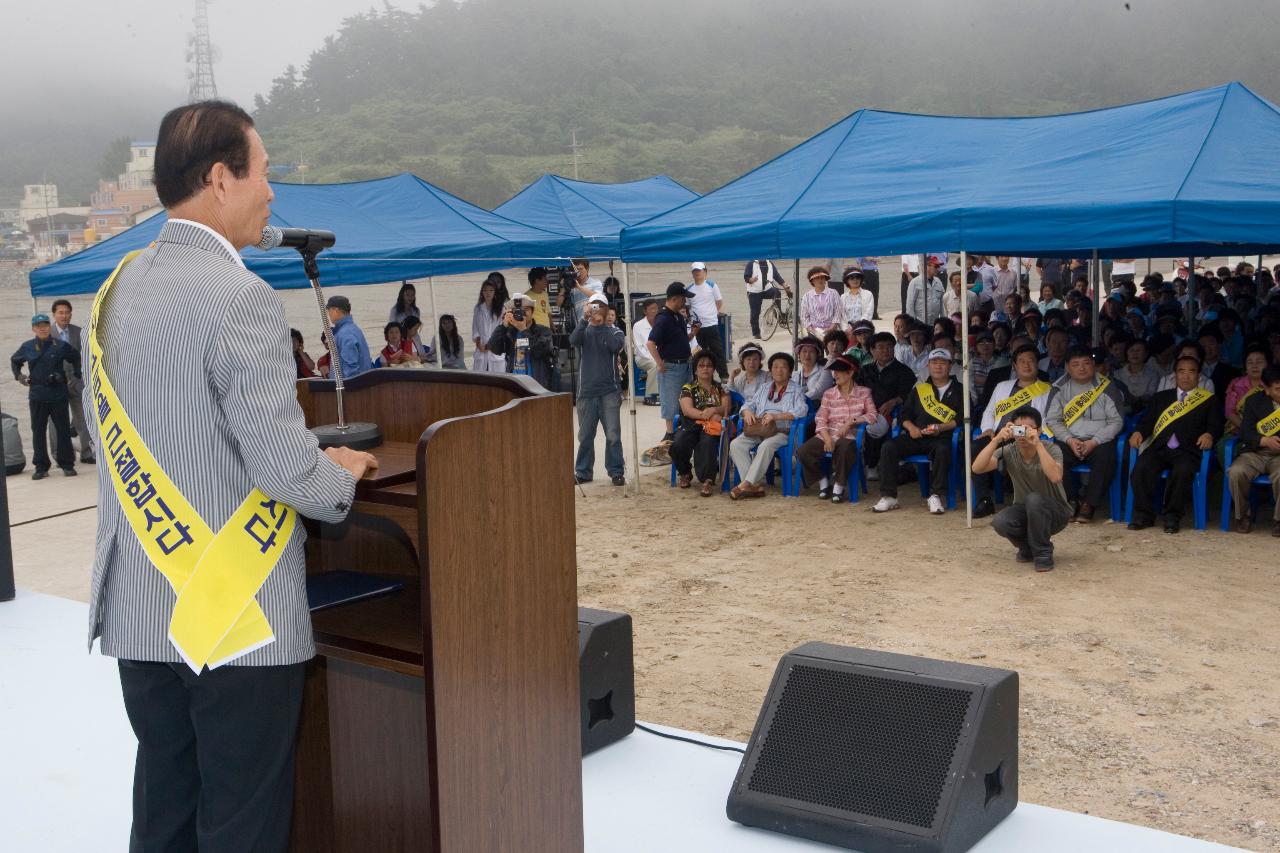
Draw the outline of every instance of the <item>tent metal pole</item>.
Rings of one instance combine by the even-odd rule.
[[[632,440],[632,462],[634,481],[631,494],[638,497],[640,490],[640,461],[636,401],[636,391],[634,379],[636,370],[634,338],[630,324],[636,321],[636,312],[631,297],[629,263],[623,263],[622,280],[625,304],[628,315],[624,321],[625,343],[628,356],[627,362],[628,368],[631,372],[633,380],[630,384],[629,405]],[[651,389],[646,389],[646,393],[651,393]]]
[[[436,299],[436,295],[434,287],[434,278],[429,276],[428,279],[428,285],[431,303],[432,315],[436,332],[432,337],[438,337],[440,322],[439,314],[437,310]],[[438,365],[443,366],[438,351],[436,355]],[[437,349],[441,345],[437,340]]]
[[[927,277],[927,256],[921,253],[918,257],[918,272],[921,282],[921,288],[923,295],[923,311],[924,315],[923,322],[927,325],[932,325],[933,319],[928,317],[929,307],[929,285],[933,279]],[[930,338],[933,336],[931,331],[928,333]],[[903,313],[908,313],[904,306]]]
[[[1092,255],[1091,273],[1093,278],[1092,285],[1093,295],[1091,313],[1092,320],[1091,325],[1092,347],[1099,346],[1101,337],[1099,324],[1101,295],[1101,265],[1098,254],[1098,250],[1094,249]]]
[[[799,338],[799,321],[800,305],[803,293],[799,285],[800,277],[800,258],[794,259],[794,270],[792,308],[792,327],[791,331],[793,340],[792,344],[793,352],[796,340]]]
[[[970,425],[971,411],[971,378],[968,297],[970,293],[966,270],[967,266],[967,252],[962,250],[960,260],[962,280],[960,305],[961,309],[961,328],[960,332],[962,345],[961,353],[962,383],[964,393],[963,408],[963,416],[958,427],[963,430],[964,448],[964,455],[961,461],[965,470],[965,487],[964,496],[967,528],[973,528],[972,484],[971,449],[972,437]]]
[[[1253,296],[1259,303],[1265,298],[1266,294],[1261,287],[1261,272],[1263,268],[1263,255],[1258,253],[1253,280],[1254,286]]]

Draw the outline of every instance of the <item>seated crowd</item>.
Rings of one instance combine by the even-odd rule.
[[[755,341],[741,347],[727,387],[715,382],[707,360],[696,359],[695,381],[682,386],[677,461],[681,486],[697,481],[710,496],[722,442],[737,474],[730,498],[760,497],[777,452],[790,448],[804,485],[823,500],[842,501],[855,469],[880,482],[876,512],[896,510],[898,485],[913,478],[902,462],[928,463],[927,508],[933,515],[945,513],[949,495],[964,490],[954,460],[963,455],[964,394],[957,336],[967,330],[972,344],[970,371],[973,490],[975,517],[994,515],[1003,480],[1012,484],[1013,501],[995,520],[995,529],[1015,543],[1019,559],[1052,568],[1051,535],[1070,522],[1090,524],[1121,476],[1133,487],[1131,530],[1157,525],[1177,534],[1204,454],[1231,494],[1234,529],[1246,534],[1252,528],[1254,478],[1268,476],[1273,498],[1280,497],[1280,291],[1270,271],[1247,264],[1210,271],[1180,269],[1170,282],[1155,273],[1136,283],[1131,270],[1116,275],[1098,314],[1100,346],[1094,347],[1086,262],[1036,258],[1037,270],[1057,268],[1060,279],[1043,283],[1037,303],[1005,257],[992,266],[982,256],[971,256],[966,289],[957,270],[945,289],[936,273],[946,262],[934,256],[927,261],[928,283],[919,274],[907,281],[907,311],[894,318],[894,333],[875,333],[856,269],[845,270],[842,291],[832,292],[826,268],[813,267],[800,309],[801,336],[790,353],[765,354]],[[994,269],[1006,292],[992,292],[983,267]],[[960,330],[960,298],[968,302],[969,328]],[[1280,504],[1274,510],[1272,534],[1280,537]],[[728,415],[740,414],[739,435]],[[701,463],[690,468],[689,454],[700,455]]]

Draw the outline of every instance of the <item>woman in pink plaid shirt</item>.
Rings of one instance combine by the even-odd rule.
[[[888,423],[878,411],[869,388],[857,385],[854,380],[859,369],[855,362],[843,356],[831,359],[827,366],[835,380],[835,385],[824,392],[815,420],[815,435],[803,444],[797,452],[807,487],[818,482],[820,499],[837,503],[843,500],[848,478],[857,458],[856,433],[859,425],[866,424],[868,436],[882,437],[888,431]],[[824,453],[832,453],[831,477],[825,476],[822,471]]]

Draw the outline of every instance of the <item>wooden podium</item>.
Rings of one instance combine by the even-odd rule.
[[[345,569],[392,577],[405,585],[396,593],[313,613],[318,656],[309,666],[299,736],[292,850],[313,853],[393,851],[444,853],[573,853],[583,849],[577,643],[575,530],[572,473],[572,410],[569,396],[549,393],[523,377],[457,371],[378,369],[347,381],[344,397],[347,420],[375,422],[383,432],[379,469],[360,483],[349,517],[340,525],[308,522],[307,574]],[[332,381],[300,380],[297,393],[309,426],[337,422]]]

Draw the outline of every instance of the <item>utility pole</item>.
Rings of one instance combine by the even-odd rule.
[[[571,144],[570,146],[573,158],[573,179],[579,180],[580,149],[582,146],[577,139],[576,134],[580,129],[576,128],[571,131]]]
[[[188,71],[189,85],[189,102],[194,102],[218,98],[213,71],[213,50],[210,38],[207,9],[209,0],[195,0],[193,20],[195,31],[188,39],[187,59],[194,67]]]

